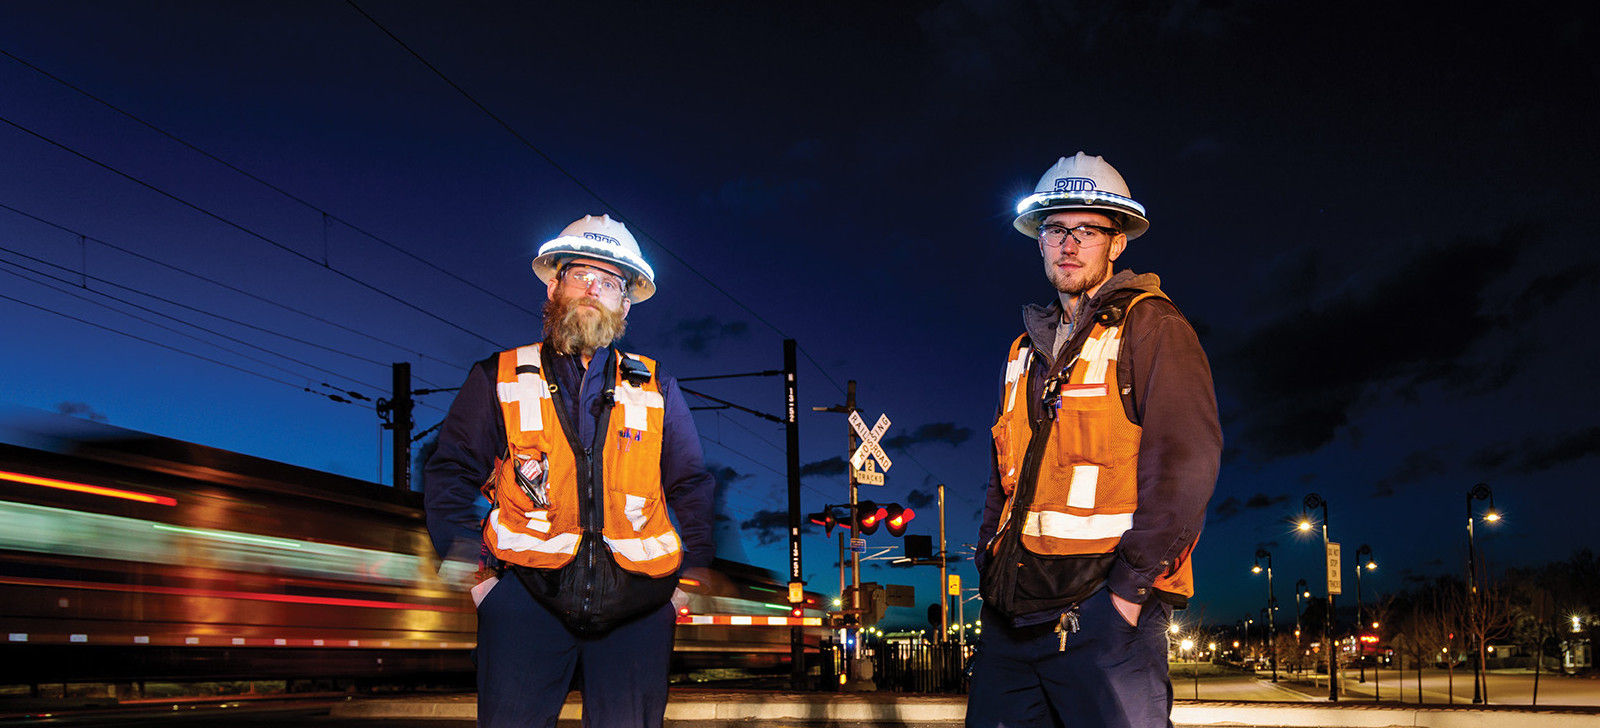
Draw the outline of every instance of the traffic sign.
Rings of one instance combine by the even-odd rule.
[[[881,486],[885,484],[884,473],[870,470],[856,470],[852,469],[852,473],[855,479],[858,484]]]
[[[865,538],[855,537],[850,538],[850,551],[857,553],[865,552],[866,542]]]
[[[1330,541],[1327,545],[1326,559],[1327,563],[1327,586],[1329,595],[1340,595],[1342,591],[1342,565],[1340,544]]]
[[[849,418],[851,426],[861,440],[861,444],[851,456],[850,461],[853,468],[860,470],[869,456],[876,460],[881,470],[886,471],[892,466],[892,462],[880,446],[879,441],[891,424],[886,415],[880,415],[873,428],[869,430],[857,412],[851,412]]]

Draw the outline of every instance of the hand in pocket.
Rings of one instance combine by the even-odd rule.
[[[491,577],[483,581],[472,587],[470,591],[475,607],[479,606],[484,599],[499,581],[499,577]]]

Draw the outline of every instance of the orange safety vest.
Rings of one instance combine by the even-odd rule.
[[[1021,522],[1021,546],[1031,553],[1048,556],[1108,554],[1116,549],[1123,533],[1131,528],[1138,505],[1137,469],[1142,428],[1128,419],[1117,370],[1123,320],[1109,325],[1096,321],[1060,387],[1055,416],[1048,430],[1048,441],[1037,470],[1037,486]],[[1028,413],[1030,347],[1025,334],[1012,343],[1001,413],[992,429],[1002,489],[1007,498],[1000,517],[1000,533],[1010,523],[1023,460],[1033,436]],[[1188,597],[1193,594],[1190,554],[1192,543],[1152,585],[1159,590]],[[1126,311],[1144,299],[1160,295],[1146,292],[1127,303]]]
[[[484,541],[495,556],[504,562],[540,569],[558,568],[572,561],[585,534],[580,509],[578,468],[580,464],[562,428],[554,386],[542,376],[540,343],[500,352],[497,365],[497,388],[508,444],[484,489],[493,507],[484,522]],[[600,472],[604,485],[596,492],[605,514],[599,535],[621,568],[656,579],[676,572],[682,563],[682,545],[669,517],[660,476],[664,403],[653,359],[620,353],[616,368],[608,373],[615,399],[606,427]],[[620,356],[644,363],[652,376],[638,387],[620,376]]]

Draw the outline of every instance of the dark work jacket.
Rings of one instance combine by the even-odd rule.
[[[1117,374],[1119,381],[1133,386],[1124,396],[1125,409],[1142,429],[1137,468],[1138,504],[1131,529],[1123,534],[1104,581],[1113,593],[1129,601],[1142,604],[1153,595],[1182,607],[1181,597],[1158,592],[1151,585],[1198,537],[1219,470],[1222,440],[1209,364],[1193,329],[1169,300],[1150,298],[1127,311]],[[1024,309],[1024,326],[1033,343],[1027,399],[1030,417],[1038,417],[1046,378],[1055,361],[1052,355],[1061,320],[1061,303],[1054,302],[1046,306],[1030,305]],[[1159,291],[1159,277],[1125,271],[1114,274],[1092,299],[1082,304],[1075,320],[1079,328],[1090,325],[1098,308],[1117,292],[1132,289]],[[981,559],[994,536],[1005,499],[991,442],[991,475],[979,537]],[[1017,616],[1018,625],[1053,620],[1060,611]],[[1062,356],[1074,356],[1077,351],[1063,348]]]

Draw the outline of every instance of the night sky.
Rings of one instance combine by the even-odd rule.
[[[1380,565],[1362,588],[1391,593],[1422,577],[1463,570],[1465,493],[1487,481],[1507,519],[1478,533],[1492,569],[1557,560],[1596,543],[1600,434],[1593,312],[1600,300],[1597,14],[1591,3],[1524,3],[1487,16],[1438,15],[1390,3],[1181,3],[1153,12],[1139,3],[925,2],[833,10],[774,3],[416,3],[334,2],[5,2],[0,18],[0,403],[76,414],[143,431],[372,480],[387,464],[371,402],[335,403],[331,390],[387,396],[390,362],[412,361],[418,387],[456,387],[472,361],[537,338],[543,290],[527,267],[536,247],[581,214],[608,212],[630,224],[658,273],[659,295],[633,310],[625,343],[682,377],[779,369],[783,338],[799,340],[805,510],[844,500],[845,421],[808,408],[840,404],[852,378],[867,422],[890,415],[888,485],[863,494],[915,506],[914,533],[937,534],[934,484],[948,484],[951,549],[974,540],[988,470],[988,435],[1008,344],[1020,330],[1020,305],[1051,299],[1034,244],[1011,229],[1012,206],[1056,159],[1082,150],[1115,164],[1151,215],[1151,232],[1131,244],[1117,267],[1158,273],[1211,355],[1227,449],[1195,565],[1199,594],[1184,619],[1226,623],[1256,615],[1267,587],[1248,570],[1257,547],[1272,550],[1281,604],[1297,578],[1320,580],[1320,545],[1295,535],[1289,522],[1311,491],[1330,501],[1332,537],[1350,552],[1369,543]],[[721,555],[785,572],[782,427],[736,412],[695,413],[719,485]],[[783,406],[776,378],[691,384],[774,415]],[[804,562],[812,590],[836,591],[835,542],[808,531]],[[871,564],[863,579],[917,585],[920,604],[932,602],[936,571]],[[422,396],[419,430],[441,419],[449,393]],[[891,613],[902,624],[922,623],[921,608]]]

